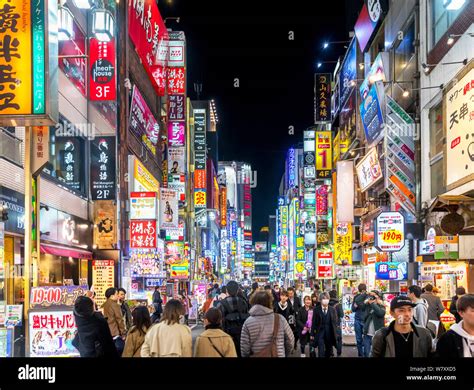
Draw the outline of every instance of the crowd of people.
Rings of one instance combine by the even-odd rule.
[[[74,312],[78,333],[72,344],[79,350],[81,357],[193,357],[291,357],[299,346],[301,357],[330,357],[342,355],[342,323],[344,312],[335,290],[323,291],[316,285],[311,295],[298,296],[294,288],[280,289],[278,285],[261,287],[255,282],[250,291],[246,291],[236,281],[229,281],[226,286],[212,285],[207,292],[207,298],[200,310],[205,329],[196,339],[193,346],[191,330],[187,323],[191,302],[184,292],[176,299],[167,300],[165,306],[158,290],[153,294],[153,313],[145,306],[138,306],[131,311],[125,301],[126,293],[124,289],[109,288],[105,293],[107,300],[102,307],[103,315],[94,304],[93,297],[83,296],[76,300]],[[409,286],[408,295],[399,295],[390,302],[390,313],[394,320],[385,327],[385,306],[383,296],[378,290],[367,291],[366,284],[360,284],[352,305],[358,355],[362,357],[428,357],[433,356],[474,357],[474,294],[467,294],[463,288],[458,288],[449,310],[456,316],[456,323],[446,332],[440,322],[440,317],[444,310],[441,300],[433,292],[433,286]]]

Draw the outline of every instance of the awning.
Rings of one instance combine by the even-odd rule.
[[[474,203],[474,198],[464,195],[441,195],[435,199],[430,207],[429,212],[449,212],[449,209],[445,206],[466,204],[470,204]]]
[[[49,254],[59,256],[65,257],[69,257],[81,259],[92,259],[92,252],[87,251],[78,249],[74,249],[43,244],[41,244],[40,247],[41,253]]]

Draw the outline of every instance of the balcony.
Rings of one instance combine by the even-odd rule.
[[[0,128],[0,158],[3,158],[20,166],[22,165],[22,156],[21,149],[22,141],[13,134],[5,129]]]

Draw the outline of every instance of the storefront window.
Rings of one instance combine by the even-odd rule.
[[[401,80],[399,76],[400,76],[411,60],[414,57],[415,53],[414,38],[415,40],[415,24],[416,23],[412,22],[403,35],[403,40],[399,41],[399,44],[395,50],[395,80]]]
[[[42,254],[41,257],[39,268],[40,285],[62,285],[67,284],[66,281],[72,281],[72,285],[79,285],[80,280],[80,259],[69,257],[65,257],[48,254]]]
[[[464,5],[460,9],[456,10],[447,10],[444,5],[445,0],[431,0],[432,22],[432,46],[435,46],[440,39],[446,32],[456,19],[463,11],[465,7],[470,1],[466,1]]]
[[[429,114],[430,128],[430,155],[431,177],[431,197],[435,197],[444,192],[444,179],[443,156],[443,115],[442,104],[440,104],[431,109]]]
[[[70,135],[78,133],[73,129],[69,127],[68,130],[58,132],[56,127],[50,131],[50,160],[44,171],[66,185],[70,188],[83,194],[86,194],[85,175],[85,140],[80,136]],[[63,122],[66,127],[71,125]]]

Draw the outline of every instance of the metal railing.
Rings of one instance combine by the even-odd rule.
[[[0,158],[4,158],[10,161],[19,165],[22,165],[22,155],[21,150],[22,140],[18,138],[13,134],[6,130],[0,127]]]

